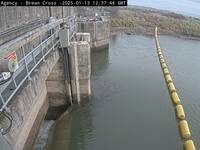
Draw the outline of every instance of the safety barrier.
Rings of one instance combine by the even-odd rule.
[[[183,106],[181,105],[181,101],[176,91],[176,89],[169,71],[166,63],[163,56],[159,41],[158,36],[157,26],[155,29],[155,39],[157,52],[161,67],[164,75],[169,92],[170,95],[173,102],[175,106],[176,112],[177,117],[179,121],[179,126],[182,137],[184,140],[184,146],[186,150],[196,150],[194,143],[190,138],[191,138],[191,134],[188,123],[187,122],[185,119],[185,114]]]
[[[45,58],[49,53],[57,48],[60,44],[60,40],[58,36],[58,33],[60,29],[60,24],[64,22],[68,23],[69,30],[70,42],[74,38],[76,31],[77,33],[75,16],[69,16],[66,18],[60,19],[54,22],[45,25],[40,28],[33,31],[27,33],[21,37],[17,38],[17,39],[7,43],[7,44],[0,46],[0,50],[4,49],[8,51],[7,49],[11,49],[15,48],[20,45],[22,49],[22,53],[23,57],[19,60],[18,65],[19,63],[19,68],[14,72],[10,80],[8,81],[4,84],[0,86],[0,112],[2,112],[6,108],[8,104],[27,79],[31,79],[30,75],[42,61],[45,62]],[[25,51],[24,44],[38,36],[40,40],[41,38],[42,40],[41,36],[43,32],[48,32],[46,31],[50,32],[50,36],[43,41],[41,40],[39,44],[29,52],[27,54]],[[13,89],[8,92],[7,88]]]

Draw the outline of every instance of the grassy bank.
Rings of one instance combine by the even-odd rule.
[[[111,29],[112,33],[121,33],[134,34],[153,35],[155,26],[157,26],[160,34],[179,36],[183,36],[189,38],[196,39],[200,39],[200,20],[195,18],[187,17],[177,14],[169,12],[160,11],[156,10],[138,9],[131,8],[131,9],[118,10],[117,12],[113,14],[111,21]]]

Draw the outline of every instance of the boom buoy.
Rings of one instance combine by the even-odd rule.
[[[165,75],[169,74],[169,70],[166,68],[164,68],[163,71],[164,75]]]
[[[184,142],[185,148],[185,150],[196,150],[194,143],[192,140],[188,140]]]
[[[186,120],[184,120],[185,118],[185,113],[179,97],[176,91],[176,89],[174,85],[168,69],[163,56],[162,53],[162,51],[160,47],[157,30],[157,26],[155,29],[155,38],[157,51],[161,67],[164,75],[169,92],[172,100],[176,107],[176,111],[177,117],[180,121],[179,124],[179,128],[182,136],[185,141],[184,140],[184,144],[185,150],[196,150],[195,146],[192,140],[188,138],[192,137],[191,136],[190,130],[188,124]]]
[[[190,129],[189,128],[188,124],[186,120],[181,120],[179,123],[180,131],[183,138],[187,139],[191,137]]]
[[[161,60],[160,58],[160,63],[164,63],[165,62],[163,58]]]
[[[184,111],[183,106],[179,104],[179,105],[176,106],[177,118],[182,120],[185,119],[185,115]]]
[[[176,89],[173,83],[171,82],[169,83],[168,84],[168,88],[170,92],[170,93],[175,92],[176,92]]]
[[[164,63],[161,64],[162,68],[163,69],[167,68],[167,65]]]
[[[172,82],[172,78],[171,78],[170,74],[166,74],[165,77],[167,83],[168,83]]]

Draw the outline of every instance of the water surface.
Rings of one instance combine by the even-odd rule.
[[[96,52],[92,54],[92,97],[91,101],[86,103],[81,106],[75,106],[71,112],[58,121],[55,130],[51,150],[128,150],[132,149],[143,150],[179,150],[183,149],[183,143],[180,137],[178,127],[178,123],[176,119],[173,105],[169,96],[168,92],[156,53],[154,39],[151,37],[127,35],[111,36],[109,49]],[[170,70],[179,94],[184,105],[188,121],[190,125],[194,140],[197,145],[197,149],[199,149],[200,135],[200,97],[199,92],[200,86],[200,82],[199,78],[200,74],[199,66],[200,50],[200,42],[194,41],[188,41],[172,37],[161,36],[161,44]]]

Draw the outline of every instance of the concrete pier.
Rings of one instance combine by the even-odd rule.
[[[94,49],[100,49],[107,48],[109,44],[110,26],[110,19],[105,17],[103,18],[90,20],[86,20],[80,19],[77,21],[77,31],[80,32],[86,33],[90,33],[90,39],[91,37],[90,44],[91,48]]]
[[[72,77],[72,86],[73,98],[74,102],[79,103],[81,102],[81,99],[88,97],[90,97],[91,93],[91,87],[90,83],[91,73],[91,61],[90,50],[90,46],[88,42],[86,41],[79,41],[71,43],[70,49],[69,51],[71,58]]]
[[[90,50],[90,46],[88,42],[86,41],[79,41],[81,42],[77,42],[77,52],[78,62],[79,78],[79,84],[81,100],[82,99],[89,97],[91,94],[91,80],[90,82],[91,74],[91,61]]]

